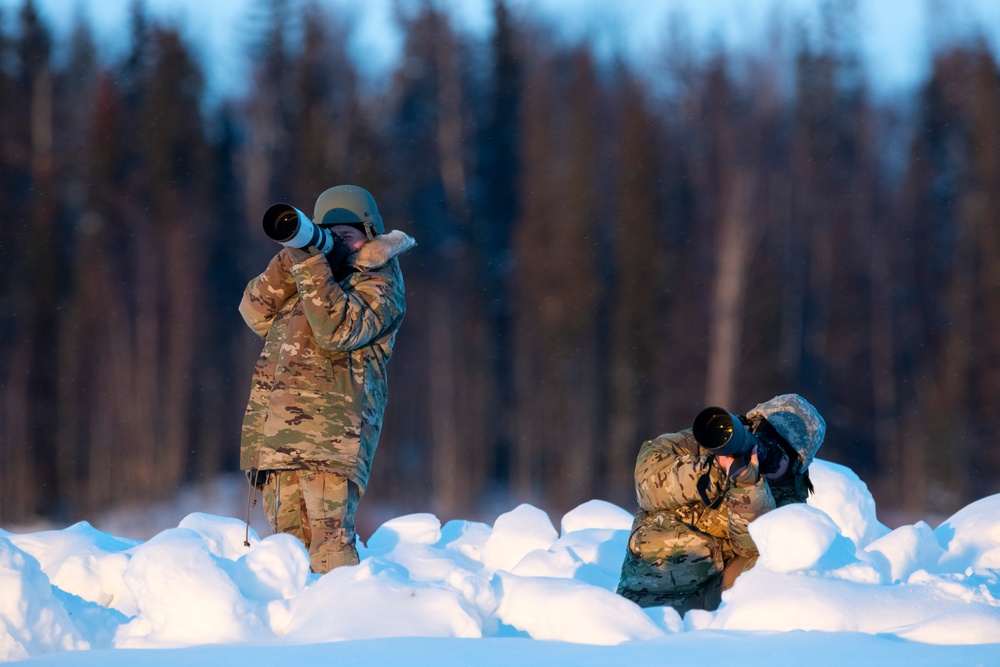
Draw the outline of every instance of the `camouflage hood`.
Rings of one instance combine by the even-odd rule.
[[[765,418],[797,452],[803,469],[809,466],[824,439],[826,427],[824,419],[813,406],[798,394],[788,394],[778,396],[753,408],[746,416],[752,421],[761,418]]]
[[[416,245],[415,240],[404,232],[397,230],[393,230],[385,234],[379,235],[366,243],[355,253],[349,257],[348,264],[356,269],[364,271],[377,269],[383,266],[400,254],[410,249]]]

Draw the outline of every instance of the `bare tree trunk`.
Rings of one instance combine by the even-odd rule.
[[[134,399],[124,404],[129,406],[130,440],[136,450],[133,484],[135,488],[155,488],[158,459],[157,451],[163,444],[163,427],[156,415],[162,407],[159,403],[162,379],[159,362],[162,349],[161,334],[164,330],[160,315],[163,282],[167,279],[162,265],[159,261],[160,251],[151,235],[150,220],[137,219],[136,239],[138,256],[136,284],[137,285],[134,336],[131,342],[135,365],[123,372],[126,385]]]
[[[635,457],[641,442],[657,434],[657,421],[664,416],[656,410],[657,361],[663,358],[662,343],[665,337],[665,291],[668,284],[660,208],[657,204],[658,146],[651,133],[652,115],[646,108],[646,96],[637,81],[629,80],[623,84],[622,107],[619,112],[621,155],[619,159],[617,195],[622,204],[615,220],[615,283],[612,289],[610,344],[608,443],[604,448],[606,466],[601,475],[609,498],[631,503]]]
[[[538,342],[530,335],[517,341],[517,355],[515,374],[517,387],[515,409],[517,427],[512,448],[512,485],[515,496],[525,502],[536,502],[538,494],[537,481],[541,474],[542,465],[543,431],[540,422],[543,414],[547,414],[550,384],[543,365],[538,360]]]
[[[9,375],[5,380],[3,387],[4,402],[0,407],[0,454],[0,462],[4,467],[2,474],[5,501],[0,511],[0,517],[5,521],[18,520],[33,516],[35,507],[35,495],[37,487],[34,483],[35,472],[31,454],[29,421],[27,417],[30,413],[30,396],[28,384],[30,357],[30,341],[23,339],[11,347],[12,353],[10,358]]]
[[[435,50],[438,78],[438,126],[437,139],[440,175],[448,202],[449,209],[454,219],[461,221],[467,218],[466,178],[463,157],[462,88],[458,57],[452,33],[448,31],[448,39],[443,35],[436,41]]]
[[[888,241],[876,231],[874,241],[868,245],[871,271],[870,355],[872,370],[872,396],[876,455],[875,459],[879,469],[883,471],[898,470],[902,466],[901,455],[903,449],[898,425],[899,417],[899,394],[895,364],[897,353],[894,332],[894,307],[892,295],[892,268],[883,249]],[[897,498],[900,492],[899,475],[883,474],[886,497]]]
[[[455,379],[459,371],[455,363],[455,342],[453,338],[455,326],[452,316],[452,304],[447,295],[437,291],[431,298],[430,328],[428,337],[429,369],[431,447],[432,451],[431,475],[434,501],[438,512],[451,514],[459,508],[458,477],[464,473],[458,466],[460,444],[456,427],[457,413]]]
[[[32,93],[31,112],[32,171],[36,180],[45,181],[51,179],[53,172],[53,161],[52,157],[53,141],[53,85],[51,73],[47,70],[39,73],[35,78]]]
[[[712,320],[706,402],[713,405],[730,406],[737,397],[735,389],[745,313],[744,305],[748,270],[755,238],[759,234],[751,216],[752,178],[747,169],[737,169],[724,186],[720,231],[717,236],[717,260],[713,297]]]
[[[957,495],[957,500],[965,498],[965,487],[968,481],[966,471],[967,462],[973,459],[968,450],[971,433],[970,424],[971,414],[969,396],[973,369],[971,356],[976,335],[975,326],[977,315],[974,306],[979,218],[976,206],[977,195],[973,192],[963,194],[958,201],[958,239],[951,264],[951,273],[947,287],[948,326],[946,330],[939,379],[940,392],[939,403],[933,409],[938,414],[939,441],[949,442],[950,454],[938,469],[944,473],[949,491]]]
[[[479,507],[483,498],[494,489],[487,487],[489,472],[495,455],[493,434],[497,428],[496,421],[505,418],[490,407],[498,404],[495,398],[496,386],[492,364],[487,363],[496,352],[496,341],[490,338],[490,327],[483,308],[463,317],[457,328],[461,337],[461,344],[455,347],[459,360],[455,380],[460,384],[455,388],[457,412],[455,416],[458,437],[456,457],[459,462],[456,475],[457,495],[456,518],[467,517],[472,509]],[[453,316],[459,308],[453,302],[449,307]]]

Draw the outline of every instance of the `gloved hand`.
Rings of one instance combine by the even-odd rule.
[[[251,485],[260,490],[262,490],[269,477],[274,471],[272,470],[263,470],[251,469],[246,471],[247,478]]]
[[[326,254],[326,258],[330,266],[335,280],[339,282],[351,272],[350,268],[347,264],[347,259],[351,251],[340,236],[334,236],[334,242],[333,247],[330,252]]]
[[[739,487],[750,486],[757,484],[760,479],[759,466],[755,455],[752,460],[742,467],[734,466],[728,473],[735,485]]]

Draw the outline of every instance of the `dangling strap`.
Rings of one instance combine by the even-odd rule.
[[[252,476],[247,476],[249,489],[248,490],[248,495],[246,521],[246,531],[244,545],[245,547],[250,548],[249,538],[250,520],[252,508],[256,505],[257,500],[256,495],[256,488],[254,484],[255,480],[250,478]],[[254,478],[258,474],[254,470],[253,474]]]
[[[721,494],[713,500],[709,499],[707,491],[711,481],[708,473],[705,473],[697,480],[696,487],[703,502],[710,509],[715,510],[720,506],[724,498],[724,493]]]

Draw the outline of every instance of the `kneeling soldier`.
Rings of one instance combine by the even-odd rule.
[[[632,526],[617,593],[644,607],[670,605],[682,613],[694,608],[714,610],[721,602],[721,591],[731,587],[737,576],[754,565],[759,554],[747,528],[751,521],[768,511],[793,502],[805,502],[811,489],[807,469],[824,438],[825,422],[813,406],[796,394],[774,397],[739,418],[715,407],[701,413],[693,429],[660,436],[642,444],[635,469],[635,487],[640,508]],[[746,453],[733,455],[721,443],[745,438]],[[712,432],[712,420],[721,413],[723,431]]]

